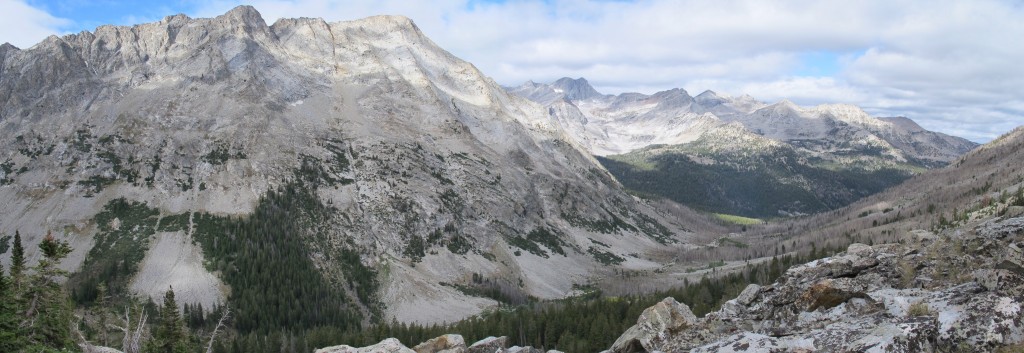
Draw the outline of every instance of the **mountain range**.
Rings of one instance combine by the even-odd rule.
[[[804,108],[786,100],[773,104],[762,103],[747,95],[731,97],[709,91],[693,96],[681,88],[648,95],[636,93],[605,95],[598,92],[584,79],[562,78],[550,84],[529,82],[508,91],[547,106],[549,115],[577,141],[595,155],[625,186],[640,193],[668,198],[707,211],[756,217],[771,217],[813,213],[836,208],[894,185],[923,170],[944,165],[978,145],[973,142],[924,129],[908,118],[875,118],[853,105],[833,104]]]
[[[75,251],[65,263],[77,301],[90,303],[100,282],[112,290],[157,298],[172,284],[183,302],[198,302],[208,307],[249,294],[257,307],[268,300],[244,287],[255,281],[273,281],[282,291],[300,287],[297,278],[252,278],[237,260],[255,268],[294,267],[334,289],[324,288],[365,320],[374,317],[411,322],[452,321],[497,305],[493,299],[466,294],[484,290],[499,291],[506,297],[561,298],[611,267],[658,267],[644,253],[686,243],[694,223],[682,223],[689,216],[660,211],[631,196],[539,106],[509,94],[473,66],[436,46],[407,18],[388,15],[332,24],[319,19],[282,19],[268,26],[254,8],[243,6],[212,19],[194,19],[180,14],[140,26],[101,26],[94,31],[49,38],[27,50],[5,45],[0,53],[0,157],[3,163],[0,233],[22,231],[31,250],[49,229],[71,239]],[[472,288],[476,277],[485,279],[485,288]],[[293,247],[287,256],[267,249]]]
[[[145,307],[172,289],[182,307],[199,316],[229,309],[236,352],[250,344],[262,351],[295,351],[294,347],[376,329],[426,330],[423,325],[473,321],[530,302],[552,312],[591,299],[632,306],[640,299],[601,296],[634,295],[700,284],[703,310],[713,311],[714,299],[743,289],[734,285],[710,293],[711,281],[729,274],[779,279],[752,290],[700,321],[673,300],[646,312],[613,348],[617,351],[679,350],[726,344],[737,348],[754,341],[782,349],[805,348],[804,341],[845,334],[866,336],[861,326],[878,323],[895,343],[918,331],[947,343],[992,347],[1021,342],[1019,326],[991,325],[986,338],[961,329],[978,323],[977,316],[958,316],[957,301],[979,294],[979,310],[1018,310],[1003,316],[1020,321],[1019,281],[1000,287],[1001,279],[1020,276],[1020,209],[1022,133],[1019,129],[984,146],[924,129],[907,118],[873,117],[853,105],[798,106],[787,100],[769,105],[747,96],[731,97],[707,91],[694,97],[681,88],[652,94],[603,95],[581,78],[503,88],[474,67],[434,44],[408,17],[383,16],[333,23],[311,18],[281,19],[269,26],[253,7],[241,6],[215,18],[166,17],[162,21],[50,37],[29,49],[0,44],[0,261],[10,269],[12,233],[24,242],[29,264],[43,258],[36,244],[67,241],[73,249],[59,266],[70,273],[64,286],[83,318],[76,328],[101,315],[84,312],[108,303],[125,308]],[[485,339],[474,346],[445,335],[417,351],[530,351],[504,348],[505,339]],[[905,318],[909,309],[887,303],[909,298],[935,305],[940,315],[928,326]],[[555,328],[521,320],[500,322],[499,327],[520,332],[519,341],[556,339],[522,334]],[[828,257],[846,249],[845,254],[785,271],[779,259]],[[828,263],[872,262],[841,274]],[[967,276],[967,269],[1010,271],[992,276]],[[614,337],[606,321],[588,334]],[[824,323],[857,326],[847,331],[824,330]],[[731,215],[765,218],[733,225]],[[377,348],[409,351],[390,339]]]

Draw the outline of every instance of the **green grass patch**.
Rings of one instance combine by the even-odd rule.
[[[720,213],[714,213],[715,218],[725,222],[740,225],[751,225],[762,224],[764,221],[760,219]]]

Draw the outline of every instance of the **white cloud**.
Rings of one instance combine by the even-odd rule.
[[[390,0],[380,1],[260,0],[251,3],[271,21],[280,17],[315,16],[337,21],[379,14],[400,14],[412,17],[428,36],[455,54],[471,62],[503,84],[512,85],[528,80],[549,81],[565,76],[587,78],[600,90],[607,93],[630,91],[650,92],[682,86],[695,93],[708,89],[734,94],[746,93],[768,101],[787,98],[804,105],[832,102],[859,104],[875,115],[907,115],[927,127],[983,141],[1024,122],[1020,106],[1024,105],[1024,71],[1018,68],[1023,59],[1024,9],[1019,2],[995,0],[963,1],[838,1],[799,0],[780,2],[753,0],[696,1],[644,0],[632,2],[575,0],[551,2],[527,1],[491,2]],[[802,53],[834,53],[838,71],[821,77],[798,77]],[[203,9],[201,15],[217,15],[238,2],[223,0]]]
[[[55,17],[44,11],[31,6],[20,0],[1,0],[0,5],[0,11],[3,15],[3,21],[0,21],[0,42],[8,42],[20,48],[26,48],[39,42],[48,36],[59,33],[61,28],[72,24],[70,20]]]
[[[747,93],[766,101],[787,98],[804,105],[832,102],[857,104],[876,115],[906,115],[927,127],[985,142],[1013,126],[1024,124],[1024,71],[1018,68],[1024,60],[1024,5],[1014,0],[975,0],[971,1],[811,0],[771,1],[756,0],[510,1],[437,0],[257,0],[244,2],[255,6],[269,23],[284,17],[321,17],[332,22],[382,14],[410,16],[430,38],[456,55],[473,63],[500,83],[513,86],[527,80],[549,82],[564,76],[585,77],[603,93],[652,92],[681,86],[696,94],[707,88],[730,94]],[[17,0],[5,0],[0,6],[8,22],[0,24],[0,34],[21,46],[35,42],[65,23]],[[196,17],[214,17],[243,2],[236,0],[181,0]],[[815,60],[835,60],[820,68],[804,69]],[[809,61],[809,53],[827,53]]]

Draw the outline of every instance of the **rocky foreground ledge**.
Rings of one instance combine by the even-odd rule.
[[[791,268],[774,284],[764,286],[750,285],[736,298],[725,303],[719,311],[697,319],[686,305],[669,298],[645,310],[636,324],[616,341],[610,351],[617,353],[662,351],[667,352],[931,352],[988,352],[1009,346],[1019,350],[1024,339],[1024,263],[1023,248],[1024,218],[987,221],[970,230],[958,229],[936,234],[920,230],[909,232],[900,244],[869,245],[851,244],[845,253]]]
[[[392,338],[386,339],[375,345],[359,348],[352,347],[345,345],[328,347],[317,350],[313,353],[546,353],[540,349],[529,347],[507,346],[507,337],[489,337],[467,346],[462,335],[448,334],[423,342],[410,349],[402,344],[399,340]],[[555,350],[548,350],[547,353],[563,353]]]
[[[654,352],[990,352],[1006,348],[1017,352],[1024,344],[1024,217],[1003,220],[997,219],[937,234],[921,230],[909,231],[899,244],[866,245],[852,243],[844,253],[791,268],[775,283],[763,286],[749,285],[738,297],[727,302],[717,311],[698,319],[686,305],[668,298],[645,310],[635,325],[622,334],[607,353]],[[342,346],[320,349],[316,353],[361,352],[470,352],[544,352],[532,347],[506,347],[504,338],[488,338],[467,347],[460,335],[445,335],[408,349],[393,338],[366,348]]]

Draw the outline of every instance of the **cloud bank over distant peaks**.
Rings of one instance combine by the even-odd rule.
[[[469,61],[503,85],[516,85],[527,80],[550,82],[561,77],[585,77],[602,93],[634,91],[648,93],[682,86],[693,94],[709,89],[734,95],[749,94],[765,102],[788,98],[799,104],[853,103],[878,116],[907,115],[925,127],[983,142],[1024,123],[1024,47],[1024,4],[1014,0],[937,1],[898,1],[884,0],[838,1],[798,0],[781,2],[754,0],[691,1],[664,0],[590,1],[351,0],[257,0],[246,2],[257,8],[269,23],[281,17],[322,17],[329,21],[349,20],[383,13],[410,16],[426,34],[444,48]],[[232,0],[182,0],[179,11],[197,17],[216,16],[243,2]],[[55,27],[44,18],[32,23]],[[0,31],[4,42],[8,31]]]

